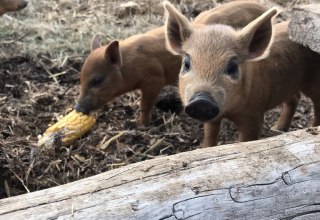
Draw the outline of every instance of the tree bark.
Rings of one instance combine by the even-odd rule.
[[[319,128],[297,131],[262,140],[244,143],[233,144],[196,150],[171,156],[154,159],[130,165],[88,178],[64,185],[11,198],[0,200],[0,219],[140,219],[144,220],[155,219],[258,219],[320,219],[320,141]]]
[[[310,5],[297,6],[293,8],[292,13],[292,17],[288,28],[288,32],[290,39],[297,43],[301,44],[305,46],[318,53],[320,53],[320,37],[319,39],[320,31],[320,4],[308,4]]]

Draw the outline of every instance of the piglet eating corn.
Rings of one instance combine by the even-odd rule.
[[[94,117],[90,115],[87,115],[83,113],[74,110],[61,119],[55,124],[47,129],[44,134],[40,137],[38,142],[40,146],[52,147],[55,143],[59,143],[65,145],[71,144],[72,143],[90,130],[94,125],[96,121]]]

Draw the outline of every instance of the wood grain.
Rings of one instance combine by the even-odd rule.
[[[0,200],[0,219],[146,219],[296,219],[320,219],[320,141],[319,128],[314,128],[312,132],[304,130],[292,132],[266,139],[252,142],[234,144],[196,150],[175,155],[146,161],[130,165],[88,178],[68,184],[11,198]]]

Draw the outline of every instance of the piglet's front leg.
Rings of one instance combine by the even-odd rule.
[[[204,148],[205,147],[216,146],[218,142],[218,138],[220,129],[220,126],[221,122],[220,121],[216,122],[209,122],[211,121],[204,123],[204,141],[202,145],[200,146]]]
[[[263,114],[261,115],[253,115],[249,117],[242,117],[240,121],[236,122],[236,124],[238,128],[239,134],[239,138],[238,138],[240,142],[245,142],[249,141],[256,140],[259,138],[261,133],[264,120],[264,116]]]
[[[271,129],[276,131],[285,132],[289,130],[290,126],[300,99],[300,94],[298,93],[282,104],[282,111],[280,117],[277,122]]]
[[[142,126],[146,126],[147,125],[151,122],[152,112],[153,106],[154,106],[156,102],[160,92],[163,87],[163,86],[157,86],[153,87],[150,87],[144,88],[141,90],[142,96],[140,104],[140,114],[137,120],[138,125]]]

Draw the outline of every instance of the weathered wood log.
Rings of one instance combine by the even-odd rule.
[[[0,200],[0,219],[144,219],[255,219],[320,219],[320,142],[319,127],[309,130],[297,131],[266,139],[252,142],[234,144],[196,150],[167,157],[164,157],[133,164],[69,184],[11,198]]]
[[[293,41],[301,44],[308,47],[312,50],[316,52],[320,53],[320,4],[311,4],[309,5],[297,6],[292,10],[293,12],[291,20],[289,24],[288,31],[289,36]]]

